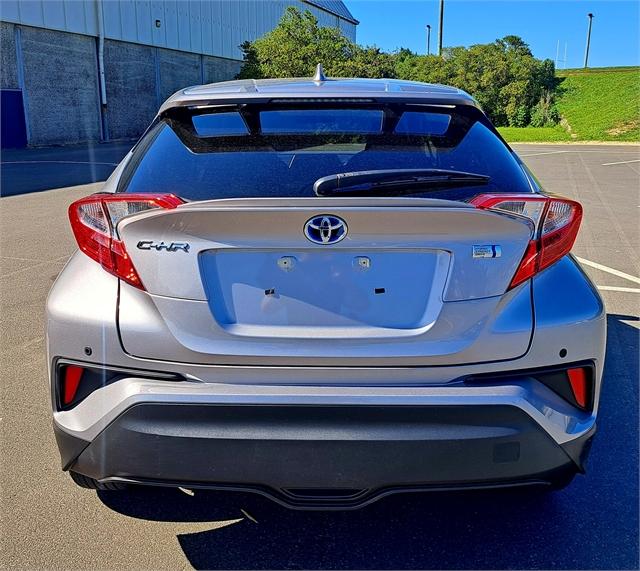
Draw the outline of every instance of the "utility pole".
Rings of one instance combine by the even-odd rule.
[[[555,65],[556,69],[566,68],[567,56],[567,42],[565,42],[564,47],[564,59],[561,59],[560,54],[560,39],[557,42],[556,56]]]
[[[586,47],[585,51],[584,68],[588,68],[588,59],[590,46],[590,42],[592,26],[592,20],[594,16],[592,13],[588,13],[589,22],[588,27]]]
[[[426,26],[427,32],[427,55],[430,55],[430,42],[431,30],[431,26],[429,25]]]
[[[439,22],[438,45],[438,56],[442,55],[443,31],[444,4],[444,0],[440,0],[439,9]]]

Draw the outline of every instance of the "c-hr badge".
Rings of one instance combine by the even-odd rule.
[[[162,241],[161,242],[157,242],[149,240],[146,240],[137,242],[137,248],[143,250],[153,250],[160,251],[175,252],[179,250],[186,252],[188,252],[190,247],[189,243],[179,242],[174,242],[166,243]]]

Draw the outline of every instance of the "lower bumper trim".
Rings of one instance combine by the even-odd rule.
[[[577,440],[566,451],[520,408],[505,405],[363,406],[332,406],[270,405],[258,406],[146,403],[129,407],[91,442],[61,447],[66,467],[97,480],[258,491],[290,506],[362,504],[395,491],[500,487],[549,482],[554,474],[579,472],[590,433]]]
[[[115,477],[102,480],[106,482],[119,482],[137,485],[197,489],[227,492],[256,493],[268,498],[289,509],[304,510],[353,510],[362,508],[388,496],[403,493],[456,492],[467,492],[529,488],[550,489],[560,488],[572,480],[577,472],[571,465],[567,467],[539,475],[535,478],[511,481],[407,486],[390,486],[374,490],[367,489],[356,491],[347,496],[336,495],[336,490],[327,489],[325,494],[317,494],[313,497],[288,494],[285,490],[280,490],[258,485],[250,485],[215,483],[171,482]]]

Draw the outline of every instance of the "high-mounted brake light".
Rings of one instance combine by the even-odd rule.
[[[69,216],[72,229],[79,247],[84,253],[101,264],[104,269],[137,288],[144,289],[139,276],[126,250],[124,243],[118,239],[116,228],[119,221],[126,216],[157,208],[172,209],[183,203],[182,199],[171,194],[119,194],[94,194],[72,203],[69,208]]]
[[[478,208],[501,211],[526,217],[533,222],[534,231],[521,262],[512,279],[509,289],[513,288],[535,275],[569,253],[576,239],[582,218],[582,206],[575,201],[538,195],[518,194],[483,194],[476,197],[470,202]]]

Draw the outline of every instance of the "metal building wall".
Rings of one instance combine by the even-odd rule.
[[[30,145],[64,144],[92,140],[136,138],[150,122],[162,101],[172,93],[185,86],[231,79],[239,72],[242,64],[239,46],[243,41],[261,36],[276,25],[288,5],[313,10],[322,26],[348,26],[344,31],[354,34],[356,25],[301,0],[24,0],[0,0],[0,86],[2,90],[4,116],[19,116],[24,134],[14,137],[3,136],[2,141],[27,139]],[[98,10],[101,6],[103,17],[106,102],[101,100],[98,67]]]
[[[7,22],[93,36],[98,34],[98,9],[102,8],[106,38],[116,40],[200,54],[242,60],[242,54],[238,46],[244,41],[256,39],[276,26],[287,6],[295,6],[302,10],[309,10],[317,17],[321,25],[339,27],[348,37],[355,41],[355,24],[301,0],[101,0],[1,0],[0,19]]]

